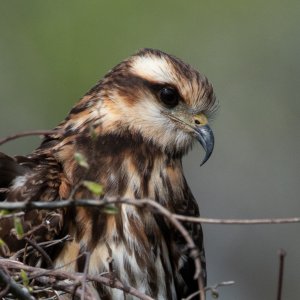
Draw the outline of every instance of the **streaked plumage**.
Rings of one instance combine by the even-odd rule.
[[[179,59],[157,50],[143,49],[115,67],[75,105],[65,120],[55,128],[55,133],[46,137],[38,149],[26,157],[10,158],[2,154],[0,158],[0,187],[9,187],[0,196],[7,201],[50,201],[69,198],[75,186],[74,199],[93,198],[91,192],[79,183],[84,179],[103,184],[105,196],[117,196],[135,199],[148,198],[155,200],[173,212],[193,216],[199,216],[199,209],[184,177],[181,159],[197,138],[207,152],[206,161],[213,149],[213,135],[207,124],[207,118],[215,108],[215,98],[212,87],[205,77]],[[78,208],[53,211],[28,211],[23,219],[25,232],[43,223],[34,234],[34,239],[38,242],[62,237],[69,233],[74,240],[47,250],[57,267],[64,265],[86,251],[91,252],[89,272],[95,274],[108,271],[108,258],[111,254],[116,275],[124,283],[134,287],[156,299],[180,299],[198,289],[193,277],[194,265],[186,252],[184,239],[162,217],[147,210],[123,204],[118,206],[118,214],[110,215],[97,208]],[[12,225],[8,219],[1,223],[0,235],[13,252],[25,245],[10,234],[8,228]],[[205,268],[202,231],[200,224],[184,224],[201,250],[201,259]],[[101,299],[123,299],[123,292],[97,285],[94,290]],[[83,256],[76,263],[68,264],[64,269],[82,271],[85,261]],[[89,168],[80,167],[73,156],[78,153],[86,158]],[[36,263],[36,258],[30,256],[27,263]]]

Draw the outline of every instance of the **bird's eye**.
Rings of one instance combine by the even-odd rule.
[[[161,101],[169,107],[174,107],[178,104],[179,100],[179,96],[177,91],[173,88],[169,87],[163,87],[159,92],[159,96]]]

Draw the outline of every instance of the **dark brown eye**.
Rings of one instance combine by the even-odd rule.
[[[161,101],[166,105],[171,108],[176,106],[177,105],[179,101],[179,97],[178,93],[174,88],[168,87],[163,87],[159,92],[159,96]]]

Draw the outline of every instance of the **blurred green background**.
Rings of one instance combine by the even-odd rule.
[[[294,1],[149,1],[116,1],[0,0],[0,137],[20,131],[34,129],[50,129],[63,119],[74,103],[113,66],[140,48],[145,47],[157,48],[173,54],[188,62],[205,74],[213,83],[221,106],[213,124],[216,140],[216,146],[214,154],[208,163],[200,169],[199,165],[203,154],[198,146],[184,161],[187,177],[194,194],[199,201],[202,216],[224,218],[251,218],[300,216],[299,194],[300,186],[300,123],[300,1]],[[275,299],[278,267],[277,249],[284,248],[287,252],[284,279],[284,300],[298,299],[300,294],[300,249],[299,224],[286,225],[234,226],[204,225],[210,285],[227,280],[236,280],[235,286],[220,288],[220,299],[238,300]],[[27,154],[41,142],[36,138],[28,138],[9,143],[0,149],[10,154]]]

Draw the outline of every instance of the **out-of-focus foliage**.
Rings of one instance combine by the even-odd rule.
[[[213,123],[216,139],[215,153],[208,163],[200,169],[201,153],[198,147],[185,161],[187,177],[200,204],[202,215],[213,217],[286,217],[300,214],[299,193],[300,165],[299,161],[300,145],[299,115],[300,111],[300,33],[300,1],[241,1],[134,1],[20,0],[1,0],[0,8],[0,137],[22,130],[52,128],[63,119],[73,104],[108,70],[121,60],[142,47],[153,47],[175,54],[205,73],[213,83],[220,103],[220,109]],[[299,280],[300,256],[299,225],[239,226],[204,226],[207,252],[209,285],[226,280],[235,280],[237,285],[220,289],[220,299],[275,299],[278,267],[277,248],[284,247],[287,252],[284,285],[284,300],[296,299],[300,292]],[[0,150],[13,154],[24,154],[30,152],[39,142],[35,137],[6,144]]]

